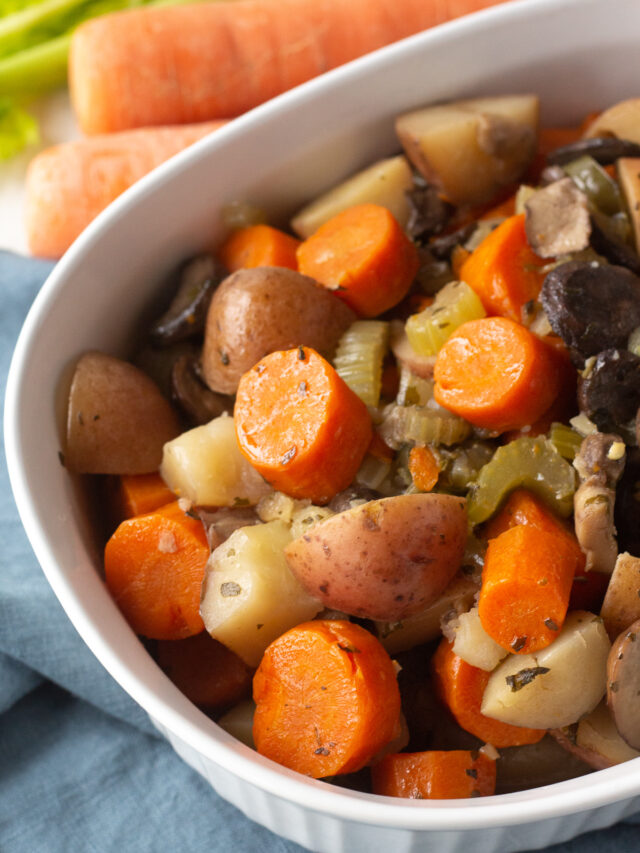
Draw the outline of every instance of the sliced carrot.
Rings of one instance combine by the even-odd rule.
[[[367,452],[378,459],[386,461],[392,461],[394,454],[393,450],[382,438],[377,432],[374,432],[369,446]]]
[[[434,397],[439,404],[477,426],[503,432],[534,423],[550,406],[559,391],[561,380],[554,355],[542,340],[514,321],[503,317],[488,317],[466,322],[457,329],[442,347],[436,359]]]
[[[113,499],[118,521],[149,513],[163,506],[176,500],[176,495],[172,492],[158,473],[137,475],[122,475],[115,480],[115,493]]]
[[[156,658],[159,665],[178,688],[195,704],[204,709],[211,711],[218,711],[226,709],[251,695],[252,671],[239,657],[204,631],[197,635],[176,641],[158,641],[156,648]]]
[[[457,799],[491,795],[495,793],[496,775],[496,761],[481,752],[465,750],[434,751],[414,753],[397,753],[387,756],[371,768],[373,793],[386,796],[420,799]]]
[[[485,631],[507,651],[524,654],[533,653],[546,647],[557,637],[566,616],[573,581],[579,559],[574,543],[566,534],[547,520],[542,521],[538,516],[538,524],[518,524],[490,540],[486,553],[478,602],[480,620]]]
[[[514,217],[515,213],[515,195],[512,195],[504,200],[483,212],[479,218],[485,220]]]
[[[335,292],[355,311],[362,317],[374,317],[395,306],[406,294],[419,268],[418,251],[388,209],[376,204],[362,204],[351,207],[331,218],[310,237],[302,242],[297,252],[299,270]]]
[[[440,467],[437,459],[432,450],[426,446],[414,446],[409,453],[409,462],[408,466],[414,485],[420,491],[425,492],[429,492],[436,486],[440,472]]]
[[[122,522],[107,542],[104,559],[105,580],[113,598],[136,633],[153,639],[166,640],[179,640],[198,633],[205,628],[199,610],[201,585],[210,551],[204,527],[200,521],[187,515],[175,501],[152,512]]]
[[[279,637],[267,648],[254,678],[253,693],[256,704],[253,733],[258,752],[289,768],[316,778],[354,772],[366,765],[396,735],[400,712],[400,694],[392,661],[378,640],[361,626],[343,620],[317,620],[299,625]]]
[[[92,220],[118,196],[145,175],[175,154],[222,126],[223,120],[193,125],[148,128],[68,142],[43,150],[30,162],[26,175],[25,220],[29,248],[33,255],[58,259]]]
[[[222,245],[218,252],[220,259],[227,269],[231,272],[244,268],[253,268],[263,266],[284,267],[297,270],[296,251],[300,241],[280,230],[264,224],[257,224],[238,229],[233,232]]]
[[[72,39],[69,62],[69,77],[72,100],[81,129],[88,134],[111,132],[133,127],[190,122],[235,116],[319,74],[388,44],[443,22],[505,0],[440,0],[436,3],[419,0],[404,0],[391,4],[383,0],[350,0],[349,4],[333,0],[245,0],[241,3],[205,3],[172,7],[144,7],[99,17],[78,27]]]
[[[458,244],[453,248],[451,255],[451,265],[452,271],[456,279],[461,279],[461,270],[465,262],[470,256],[471,252],[462,245]]]
[[[460,726],[481,740],[498,748],[536,743],[544,737],[546,731],[514,726],[485,716],[480,711],[482,698],[491,673],[470,665],[453,652],[453,644],[444,637],[431,660],[435,685],[440,698],[450,711]]]
[[[234,413],[237,437],[242,453],[273,487],[295,498],[308,498],[317,503],[325,503],[351,483],[370,444],[373,434],[370,415],[365,405],[340,377],[331,365],[311,348],[299,347],[288,351],[277,351],[268,355],[241,377],[237,392]]]
[[[476,292],[488,314],[507,317],[518,322],[522,322],[522,311],[525,304],[538,298],[545,275],[541,268],[547,263],[530,248],[526,238],[524,214],[518,214],[505,220],[490,233],[470,255],[460,269],[460,278]]]

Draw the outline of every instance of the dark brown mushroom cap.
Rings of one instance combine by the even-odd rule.
[[[602,350],[596,357],[593,363],[578,380],[578,403],[581,410],[601,429],[610,429],[627,425],[633,420],[640,405],[640,357],[626,349],[615,349]]]
[[[548,165],[563,166],[580,157],[586,155],[590,156],[602,165],[611,165],[618,159],[622,157],[640,157],[640,145],[632,141],[609,136],[610,137],[596,137],[580,140],[557,148],[548,154],[546,160]]]
[[[607,663],[607,701],[620,736],[634,749],[640,750],[640,620],[636,620],[617,638],[611,648]]]

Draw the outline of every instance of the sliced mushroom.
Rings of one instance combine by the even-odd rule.
[[[588,202],[584,193],[580,191],[572,179],[567,176],[534,193],[525,204],[525,228],[528,242],[537,254],[546,258],[583,250],[588,246],[591,230]]]
[[[464,245],[476,229],[476,222],[471,222],[462,226],[454,231],[437,237],[430,241],[428,245],[428,249],[435,258],[441,260],[448,260],[456,246],[460,245]]]
[[[624,348],[632,330],[640,324],[640,278],[624,267],[606,264],[600,265],[586,262],[572,261],[558,266],[546,276],[541,292],[541,302],[554,332],[561,337],[567,346],[576,365],[581,367],[587,358],[609,348]]]
[[[204,424],[226,412],[231,413],[233,406],[233,401],[231,397],[211,391],[200,378],[197,359],[188,355],[183,355],[174,362],[172,373],[172,397],[189,418],[193,426]]]
[[[607,136],[584,139],[559,147],[547,155],[547,164],[562,166],[581,156],[588,155],[602,165],[610,165],[620,158],[625,157],[635,157],[640,156],[640,144],[634,141]]]
[[[640,405],[640,357],[626,349],[611,348],[600,352],[578,378],[578,401],[580,410],[601,429],[621,429],[633,420]]]
[[[595,433],[584,439],[573,463],[579,475],[581,483],[574,496],[574,515],[576,536],[586,557],[586,569],[611,574],[614,567],[618,552],[614,520],[615,486],[624,468],[625,446],[618,436]]]
[[[624,631],[634,622],[640,619],[640,557],[635,557],[625,552],[618,555],[607,589],[600,612],[607,631],[612,641]]]
[[[150,330],[151,339],[155,344],[164,346],[190,338],[203,332],[206,316],[211,298],[217,286],[227,276],[227,271],[212,255],[202,254],[186,263],[179,274],[179,283],[177,291],[168,310],[156,322]]]
[[[614,233],[613,229],[604,227],[607,219],[601,215],[595,215],[592,211],[590,244],[594,251],[611,264],[625,267],[637,275],[640,275],[640,257],[628,243],[623,241]]]
[[[428,183],[420,176],[415,175],[414,186],[406,193],[410,209],[410,214],[406,229],[412,239],[425,240],[431,236],[440,232],[446,224],[450,217],[453,209],[451,205],[442,198],[435,186]]]
[[[636,251],[640,252],[640,154],[620,159],[617,164],[617,174],[633,227]]]
[[[621,736],[629,746],[636,750],[640,750],[640,620],[637,620],[617,638],[611,648],[607,662],[607,702],[613,716],[617,728]]]
[[[617,103],[602,112],[589,126],[585,134],[585,138],[602,137],[615,137],[640,143],[640,98],[632,98]]]

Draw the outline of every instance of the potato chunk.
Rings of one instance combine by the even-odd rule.
[[[306,592],[288,568],[284,555],[284,547],[292,540],[288,525],[280,520],[238,529],[212,553],[206,569],[202,592],[201,613],[207,631],[251,666],[258,666],[265,648],[278,636],[301,622],[311,619],[322,609],[322,604]]]
[[[454,205],[487,203],[501,189],[517,182],[531,161],[535,152],[539,109],[539,99],[532,94],[465,100],[432,106],[401,115],[396,121],[396,131],[408,158],[417,170]]]
[[[481,708],[482,713],[497,720],[519,726],[543,729],[554,729],[572,724],[594,709],[603,697],[606,687],[606,667],[610,646],[610,642],[601,619],[590,613],[582,611],[573,611],[568,616],[556,640],[544,649],[534,654],[524,655],[509,655],[493,672],[486,687]]]
[[[272,490],[243,456],[238,447],[233,418],[225,414],[204,425],[185,432],[164,446],[161,468],[161,475],[169,487],[179,496],[187,498],[196,505],[214,507],[255,504]]]

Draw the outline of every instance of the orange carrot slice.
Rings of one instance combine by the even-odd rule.
[[[176,500],[176,495],[172,492],[158,473],[137,475],[123,475],[117,478],[114,499],[119,521],[140,515],[149,513]]]
[[[134,631],[139,634],[153,639],[172,640],[182,639],[198,633],[205,628],[199,611],[201,586],[210,550],[202,522],[186,515],[176,501],[150,513],[126,520],[120,524],[107,543],[104,557],[105,579],[112,596]]]
[[[240,378],[234,412],[237,437],[241,451],[251,463],[274,488],[296,498],[308,498],[317,503],[324,503],[351,483],[372,439],[372,426],[367,407],[339,376],[332,366],[312,348],[301,347],[291,350],[273,352]]]
[[[482,698],[491,673],[470,665],[453,652],[453,644],[444,637],[431,660],[434,677],[434,684],[442,701],[449,709],[460,726],[478,738],[498,748],[536,743],[544,737],[546,731],[514,726],[485,716],[480,711]]]
[[[433,452],[429,447],[423,446],[414,446],[409,453],[409,470],[414,484],[417,489],[423,492],[429,492],[436,486],[440,473],[440,468],[437,460]]]
[[[496,761],[483,753],[464,750],[434,751],[415,753],[398,753],[387,756],[371,768],[373,792],[380,795],[416,799],[457,799],[491,795],[495,793],[496,775]]]
[[[316,778],[353,772],[365,766],[396,734],[400,711],[400,696],[393,663],[379,641],[361,626],[343,620],[319,620],[301,624],[282,635],[268,647],[254,678],[253,694],[257,706],[254,718],[253,736],[258,752],[289,768]]]
[[[349,208],[333,217],[299,246],[297,253],[299,270],[337,293],[355,312],[364,317],[374,317],[394,306],[405,296],[417,272],[419,264],[417,249],[387,208],[373,204],[363,204]]]
[[[545,275],[541,269],[547,262],[534,253],[526,239],[524,213],[508,218],[490,233],[470,255],[462,265],[459,271],[460,278],[476,292],[488,314],[507,317],[517,322],[522,321],[522,309],[527,302],[538,298]]]
[[[296,251],[301,242],[280,230],[264,224],[257,224],[238,229],[231,234],[219,249],[218,256],[227,269],[232,272],[242,268],[253,268],[263,266],[273,266],[297,269]]]
[[[434,397],[439,404],[477,426],[498,431],[517,429],[534,422],[548,409],[558,392],[561,380],[552,351],[538,338],[518,323],[504,317],[488,317],[466,322],[458,328],[442,347],[436,359]]]
[[[480,620],[485,631],[500,645],[508,651],[524,654],[533,653],[548,646],[558,635],[566,616],[573,581],[579,559],[575,545],[565,531],[556,530],[550,523],[544,521],[541,525],[521,524],[510,528],[489,542],[482,574],[482,582],[478,602]]]

